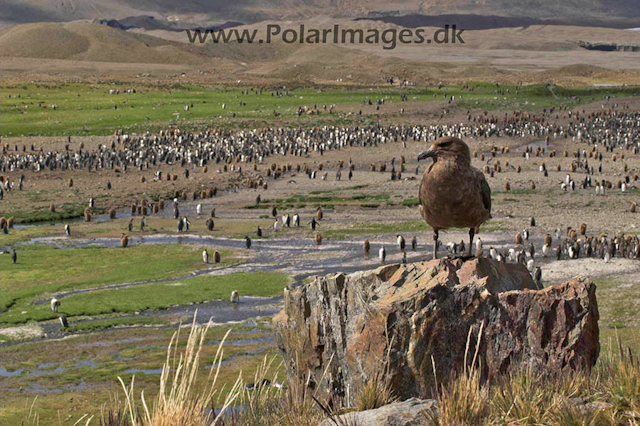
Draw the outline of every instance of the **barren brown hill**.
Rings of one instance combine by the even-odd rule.
[[[238,1],[214,0],[183,0],[178,2],[171,0],[148,1],[144,0],[3,0],[0,9],[0,21],[17,23],[38,22],[63,22],[83,19],[110,18],[121,18],[138,15],[148,15],[176,19],[191,23],[234,20],[247,23],[271,19],[278,20],[304,19],[324,13],[337,17],[376,17],[385,16],[455,14],[490,15],[523,18],[529,17],[580,20],[634,18],[640,17],[640,4],[635,0],[567,0],[560,2],[553,0],[487,0],[483,1],[469,0],[432,0],[428,2],[417,0],[269,0],[242,0]]]
[[[201,54],[189,45],[177,43],[142,34],[131,33],[96,24],[84,22],[75,22],[66,24],[48,23],[26,24],[4,30],[0,35],[0,57],[21,57],[103,62],[138,63],[193,64],[201,64],[205,59]]]

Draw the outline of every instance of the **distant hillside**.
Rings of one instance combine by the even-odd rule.
[[[529,0],[431,0],[427,2],[420,0],[243,0],[236,1],[220,0],[62,0],[2,0],[0,11],[0,21],[15,23],[42,22],[65,22],[82,19],[120,19],[131,16],[148,15],[197,24],[222,23],[228,21],[236,21],[248,23],[264,20],[301,19],[320,15],[328,15],[352,18],[409,15],[413,14],[424,15],[455,14],[493,15],[522,18],[548,18],[592,21],[596,19],[603,21],[622,19],[636,19],[640,17],[640,1],[636,0]]]
[[[193,64],[202,63],[206,58],[190,46],[136,33],[131,33],[101,25],[83,22],[74,22],[65,24],[49,23],[27,24],[11,28],[0,33],[0,57],[22,57],[77,60],[105,62],[138,63]]]

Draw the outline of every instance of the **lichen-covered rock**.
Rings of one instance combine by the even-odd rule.
[[[392,403],[379,408],[357,412],[352,412],[338,416],[334,419],[326,419],[321,422],[319,426],[352,425],[381,426],[421,426],[426,424],[437,415],[437,403],[434,399],[422,400],[416,398],[412,398],[405,401]]]
[[[430,397],[435,382],[443,383],[464,365],[466,347],[470,347],[467,362],[471,363],[481,325],[483,329],[478,348],[478,363],[484,378],[499,375],[516,363],[534,364],[552,372],[593,366],[599,354],[598,312],[594,284],[580,277],[539,291],[523,264],[508,264],[480,258],[471,260],[445,259],[405,265],[387,265],[374,270],[349,274],[333,274],[318,278],[297,289],[285,292],[284,309],[273,319],[277,343],[283,355],[289,380],[304,379],[311,387],[329,385],[335,397],[353,400],[358,385],[384,370],[396,395],[402,399]]]

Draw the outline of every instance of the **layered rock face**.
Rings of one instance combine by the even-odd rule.
[[[435,383],[443,383],[472,361],[477,347],[477,363],[485,379],[494,377],[521,363],[543,368],[549,372],[561,372],[568,369],[589,368],[595,364],[599,353],[598,312],[594,284],[580,277],[539,291],[524,265],[503,263],[482,258],[464,261],[460,259],[443,259],[405,265],[387,265],[371,271],[317,277],[314,281],[291,291],[285,291],[285,307],[274,319],[276,339],[284,358],[289,380],[305,380],[311,387],[329,386],[334,396],[352,402],[357,388],[380,373],[385,373],[395,394],[402,399],[431,397]]]
[[[357,412],[352,412],[341,415],[334,419],[326,419],[321,422],[319,426],[352,425],[383,426],[422,426],[429,424],[429,420],[437,417],[437,402],[434,400],[421,400],[416,398],[412,398],[405,401],[392,403],[379,408]]]

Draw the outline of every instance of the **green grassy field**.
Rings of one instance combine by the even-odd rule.
[[[186,85],[135,87],[138,92],[131,94],[109,95],[109,89],[127,89],[133,85],[81,84],[53,85],[19,85],[1,87],[3,96],[0,100],[1,123],[0,136],[106,135],[121,127],[128,132],[150,131],[175,122],[183,127],[196,126],[237,127],[245,125],[260,126],[284,121],[291,125],[311,126],[375,121],[375,116],[383,112],[386,117],[393,117],[401,109],[389,105],[400,104],[400,94],[407,94],[409,102],[427,102],[445,100],[452,96],[459,100],[458,104],[465,108],[490,109],[512,108],[525,109],[538,109],[555,105],[585,103],[601,99],[605,96],[632,96],[640,94],[640,89],[635,87],[591,88],[576,89],[538,85],[524,86],[517,95],[515,86],[501,86],[506,94],[499,94],[495,85],[488,83],[471,83],[473,91],[454,86],[427,88],[412,87],[340,88],[305,88],[291,89],[288,96],[271,96],[271,90],[264,90],[262,94],[241,95],[241,91],[249,88],[214,88]],[[350,108],[354,111],[363,110],[363,116],[324,112],[323,104]],[[316,104],[322,114],[297,116],[298,106],[313,108]],[[387,102],[381,111],[376,111],[375,102],[379,98]],[[369,99],[374,102],[373,107],[362,103]],[[281,116],[274,117],[274,110]]]
[[[2,293],[0,297],[0,307],[3,311],[1,316],[0,323],[23,323],[32,320],[45,320],[58,317],[47,304],[41,305],[31,305],[32,301],[49,297],[57,292],[94,287],[111,284],[127,283],[182,276],[191,272],[211,267],[202,262],[201,253],[202,247],[176,244],[174,245],[135,245],[125,249],[121,248],[88,247],[80,248],[58,249],[43,245],[23,246],[19,248],[18,264],[12,265],[9,256],[0,256],[0,268],[2,272]],[[216,266],[228,265],[237,261],[229,250],[217,250],[221,253],[222,263]],[[74,310],[67,310],[67,300],[65,299],[65,312],[71,315],[93,312],[87,307],[78,307]],[[213,248],[207,247],[211,253]]]
[[[281,294],[289,281],[287,274],[273,273],[236,273],[225,275],[196,277],[178,281],[160,282],[117,289],[107,289],[72,295],[65,297],[59,312],[66,314],[68,318],[109,314],[129,314],[151,309],[164,309],[174,306],[220,299],[228,299],[232,291],[237,290],[241,296],[272,296]],[[20,307],[28,310],[28,314],[23,314],[16,309],[12,309],[3,314],[3,323],[21,323],[27,320],[35,320],[40,321],[55,318],[59,315],[53,312],[47,304]]]
[[[634,353],[640,353],[640,314],[637,308],[637,302],[640,297],[640,289],[625,276],[616,276],[608,278],[596,279],[598,304],[600,319],[600,339],[602,347],[606,349],[616,342],[618,337],[623,341],[624,345],[632,349]]]

